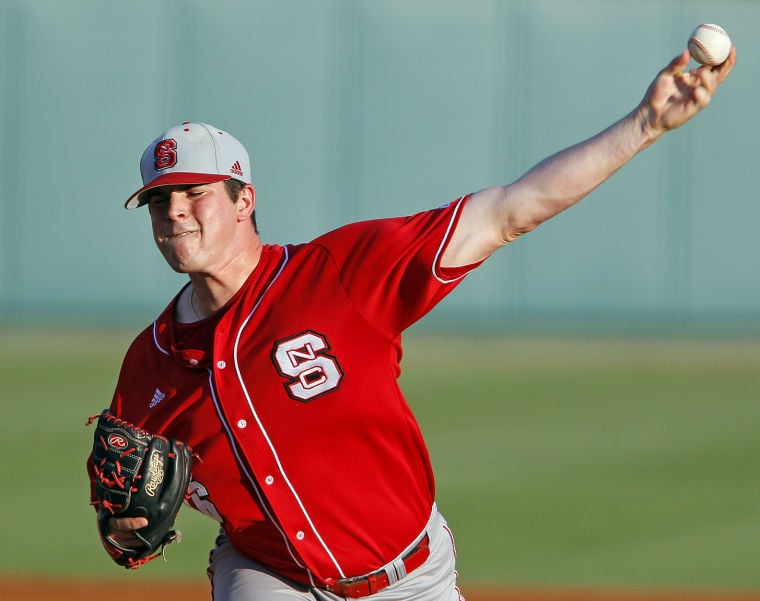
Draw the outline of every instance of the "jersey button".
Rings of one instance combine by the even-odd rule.
[[[272,485],[274,482],[274,478],[272,475],[268,475],[265,479],[265,483],[268,485]]]
[[[244,419],[239,419],[237,423],[238,428],[240,428],[242,429],[247,427],[247,421]]]
[[[217,362],[217,367],[220,369],[225,369],[226,367],[226,362],[223,360],[221,360]]]
[[[296,534],[296,538],[299,540],[304,540],[305,536],[305,533],[302,531],[298,531]]]

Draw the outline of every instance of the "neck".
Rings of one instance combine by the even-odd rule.
[[[258,264],[263,246],[259,243],[253,251],[243,256],[237,257],[220,269],[215,270],[213,274],[196,272],[189,274],[191,285],[187,288],[180,301],[179,321],[187,322],[198,321],[214,314],[226,304],[240,289]]]

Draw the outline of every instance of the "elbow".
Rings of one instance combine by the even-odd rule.
[[[502,187],[499,202],[500,209],[499,222],[501,223],[500,234],[503,244],[509,243],[537,228],[543,221],[537,207],[537,203],[529,196],[525,195],[521,187],[514,185]]]
[[[537,228],[541,221],[533,219],[526,215],[515,214],[510,216],[506,219],[502,228],[502,234],[503,243],[506,244],[514,241],[525,234],[530,232]]]

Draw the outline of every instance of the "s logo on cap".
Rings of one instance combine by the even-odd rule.
[[[171,139],[164,139],[156,145],[154,153],[155,161],[155,168],[157,171],[174,167],[177,163],[177,156],[176,151],[177,145],[175,140]]]

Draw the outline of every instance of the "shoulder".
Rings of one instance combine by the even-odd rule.
[[[344,244],[366,244],[368,240],[382,237],[391,241],[408,237],[416,238],[422,234],[429,232],[435,235],[438,230],[454,226],[459,215],[461,207],[466,200],[467,196],[462,196],[450,202],[437,206],[406,215],[386,217],[359,221],[347,224],[330,231],[314,239],[310,244],[328,247]]]

